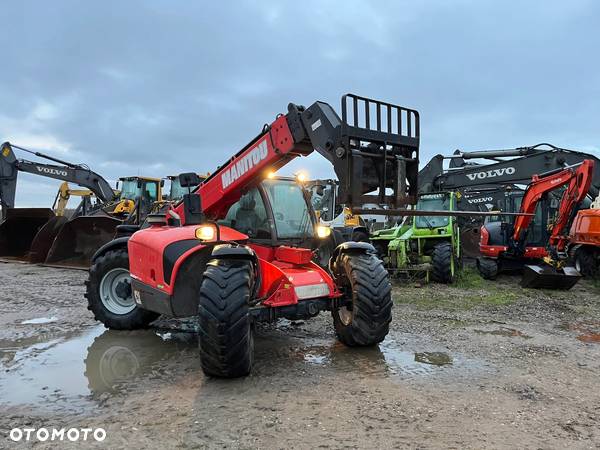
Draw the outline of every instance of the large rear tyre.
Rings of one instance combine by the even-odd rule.
[[[374,345],[382,341],[388,335],[392,314],[391,286],[388,273],[385,269],[381,260],[372,254],[342,254],[335,265],[336,281],[345,291],[349,301],[347,306],[336,308],[332,312],[335,331],[339,340],[347,346],[367,346]]]
[[[158,318],[159,314],[142,308],[135,303],[131,287],[131,280],[129,272],[129,258],[125,248],[110,251],[95,260],[89,271],[89,277],[86,283],[86,297],[88,301],[88,309],[93,312],[95,319],[101,322],[108,328],[122,330],[131,330],[145,328],[152,322]]]
[[[205,271],[199,294],[199,344],[202,368],[205,374],[210,376],[230,378],[245,376],[249,374],[252,368],[254,353],[254,345],[252,323],[249,313],[249,301],[253,286],[253,274],[252,265],[249,261],[229,260],[213,260],[208,265]]]
[[[491,280],[495,280],[499,272],[499,268],[497,260],[489,258],[482,257],[477,259],[477,267],[480,274],[484,279]]]
[[[432,257],[432,271],[431,273],[433,281],[440,283],[451,284],[455,279],[458,266],[457,261],[454,257],[453,252],[453,248],[451,242],[440,242],[434,246]]]

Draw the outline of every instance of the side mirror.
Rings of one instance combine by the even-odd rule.
[[[189,173],[182,173],[178,176],[180,185],[183,187],[191,188],[195,187],[201,183],[201,179],[200,178],[196,173],[191,172]]]
[[[160,187],[163,188],[165,183],[165,181],[166,180],[162,179],[160,181]]]
[[[140,189],[141,189],[143,185],[142,180],[138,179],[137,182],[137,188]]]

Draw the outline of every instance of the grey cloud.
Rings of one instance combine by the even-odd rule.
[[[500,148],[547,141],[570,147],[597,150],[600,136],[598,129],[600,80],[596,55],[600,42],[600,4],[592,1],[496,2],[489,1],[423,2],[202,2],[141,1],[92,3],[60,0],[52,2],[7,2],[3,5],[5,38],[0,41],[5,68],[0,72],[0,139],[40,147],[80,162],[84,162],[110,179],[137,172],[157,177],[189,170],[210,171],[242,146],[291,101],[308,104],[318,99],[338,105],[340,95],[350,91],[416,108],[422,116],[422,160],[453,149]],[[317,155],[283,169],[289,173],[305,166],[314,177],[332,174],[327,162]],[[19,190],[19,202],[48,205],[53,193],[37,198],[30,188]]]

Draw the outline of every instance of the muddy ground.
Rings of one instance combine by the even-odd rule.
[[[600,448],[600,301],[600,285],[584,281],[568,292],[521,290],[516,276],[504,276],[496,282],[485,282],[470,270],[455,287],[395,282],[393,327],[387,339],[375,349],[348,349],[336,342],[328,313],[301,324],[284,321],[258,329],[255,370],[249,378],[234,380],[207,379],[200,370],[193,322],[162,321],[152,330],[137,332],[109,332],[92,320],[82,296],[86,272],[10,263],[0,266],[0,448],[25,447],[7,439],[12,427],[104,427],[108,433],[105,442],[86,444],[102,448],[385,448]],[[51,447],[38,441],[36,448]]]

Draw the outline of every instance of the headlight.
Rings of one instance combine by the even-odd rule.
[[[298,182],[303,183],[307,181],[308,177],[306,173],[304,172],[299,172],[296,174],[296,178]]]
[[[211,225],[205,225],[196,229],[195,234],[196,238],[200,240],[207,241],[213,240],[215,237],[216,232],[215,231],[215,227]]]
[[[329,237],[331,234],[331,230],[328,226],[318,225],[316,229],[317,233],[317,236],[322,239],[325,238]]]

